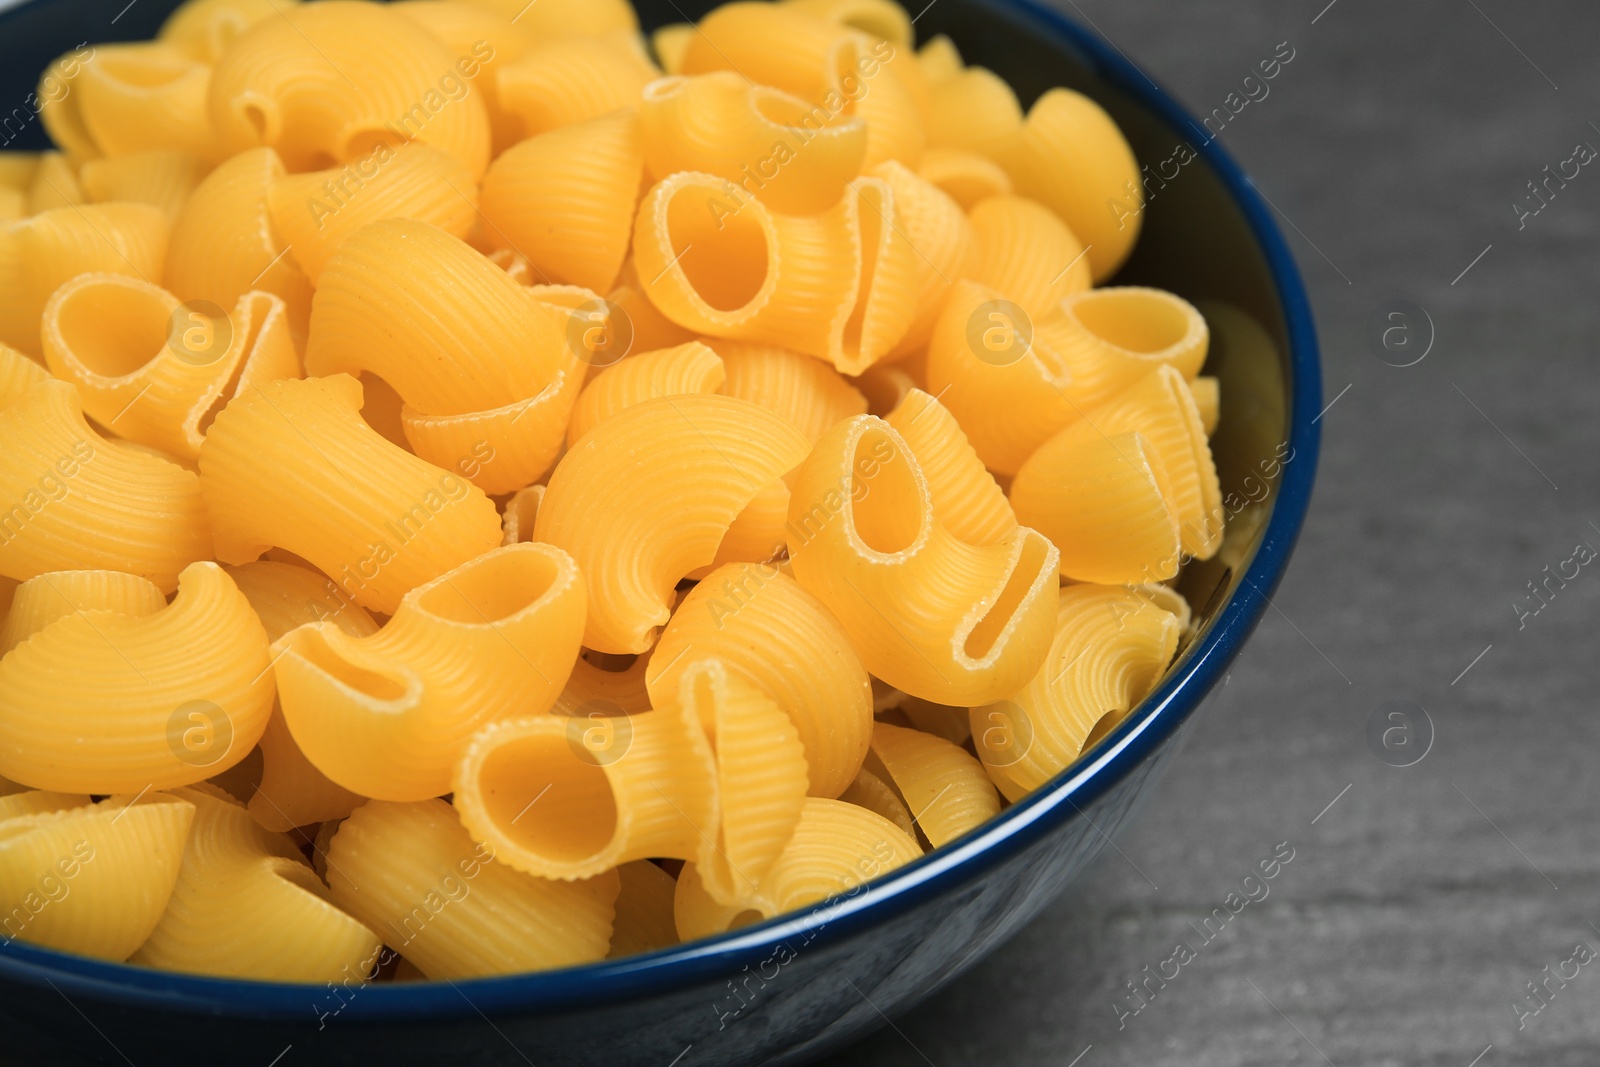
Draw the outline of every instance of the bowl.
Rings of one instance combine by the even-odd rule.
[[[62,954],[16,941],[0,942],[0,1025],[9,1062],[47,1064],[251,1064],[296,1067],[372,1060],[394,1067],[442,1064],[647,1065],[802,1063],[862,1036],[947,983],[1016,932],[1089,866],[1129,820],[1182,743],[1184,728],[1259,620],[1286,566],[1309,501],[1317,460],[1320,375],[1314,326],[1303,284],[1268,205],[1225,151],[1134,63],[1068,18],[1028,0],[936,0],[916,20],[919,39],[948,33],[969,62],[990,67],[1011,82],[1025,106],[1050,86],[1065,85],[1096,98],[1120,123],[1146,170],[1149,193],[1143,239],[1116,281],[1171,289],[1202,307],[1214,334],[1206,372],[1222,379],[1223,421],[1213,443],[1230,524],[1222,553],[1186,569],[1181,587],[1196,609],[1198,628],[1154,693],[1075,765],[967,836],[841,898],[722,936],[646,955],[559,971],[445,983],[305,985],[259,983],[163,973]],[[177,0],[0,0],[0,140],[9,149],[46,147],[47,141],[27,102],[49,60],[81,43],[151,37]],[[645,28],[703,15],[712,2],[640,0]]]

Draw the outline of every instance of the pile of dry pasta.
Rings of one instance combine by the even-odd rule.
[[[567,966],[703,937],[837,896],[968,832],[1069,765],[1151,690],[1192,623],[1172,578],[1219,549],[1223,514],[1208,440],[1219,407],[1204,319],[1183,299],[1147,288],[1099,287],[1129,255],[1142,217],[1141,171],[1113,120],[1086,96],[1056,88],[1024,111],[1006,83],[939,36],[915,50],[909,16],[888,0],[734,3],[645,39],[626,0],[189,0],[151,42],[82,47],[51,65],[37,95],[57,151],[0,158],[0,937],[176,971],[308,982],[461,977]]]

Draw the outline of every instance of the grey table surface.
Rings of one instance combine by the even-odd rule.
[[[1059,0],[1199,114],[1218,106],[1284,40],[1296,58],[1221,134],[1275,206],[1313,296],[1325,354],[1324,451],[1316,498],[1292,567],[1268,614],[1132,831],[1020,935],[943,991],[830,1062],[835,1064],[1204,1067],[1297,1064],[1493,1067],[1600,1064],[1600,966],[1563,963],[1600,950],[1596,689],[1600,567],[1582,565],[1535,616],[1529,586],[1600,540],[1596,411],[1600,166],[1585,167],[1534,216],[1513,207],[1582,143],[1600,147],[1600,5],[1569,0],[1517,5],[1508,0]],[[1127,983],[1158,967],[1281,841],[1295,849],[1264,900],[1249,905],[1136,1015],[1119,1017]],[[1372,313],[1396,298],[1418,303],[1434,323],[1434,344],[1423,362],[1402,369],[1379,362],[1366,339]],[[1368,718],[1387,699],[1426,708],[1436,736],[1422,761],[1400,769],[1379,760],[1365,741]],[[1579,968],[1534,1014],[1526,983]]]

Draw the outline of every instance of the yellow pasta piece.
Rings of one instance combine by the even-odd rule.
[[[16,791],[0,797],[0,823],[23,816],[61,812],[84,807],[94,803],[88,794],[75,794],[36,790],[28,790],[24,787],[19,787]]]
[[[850,379],[852,383],[868,400],[867,412],[881,418],[886,417],[903,402],[912,391],[919,388],[918,381],[908,372],[902,363],[876,365],[859,377]]]
[[[210,81],[209,109],[216,136],[230,154],[259,146],[273,147],[291,171],[324,169],[368,158],[380,146],[419,140],[456,155],[476,178],[490,161],[489,117],[481,96],[472,93],[470,81],[480,72],[478,55],[454,56],[417,23],[376,3],[297,4],[246,30],[218,61]]]
[[[513,715],[543,714],[560,694],[577,656],[584,618],[584,588],[576,567],[565,553],[546,544],[525,544],[498,548],[409,592],[382,631],[360,638],[331,623],[309,623],[276,641],[275,669],[284,717],[301,751],[329,778],[357,794],[386,800],[414,801],[448,792],[452,769],[468,738],[482,727]]]
[[[800,464],[810,444],[786,421],[748,402],[712,395],[688,395],[644,401],[611,417],[577,443],[552,473],[536,525],[536,539],[565,548],[577,561],[589,590],[589,617],[583,644],[606,653],[641,653],[652,646],[658,628],[669,619],[673,588],[684,575],[711,562],[729,526],[762,488]],[[697,475],[694,492],[687,500],[673,487],[690,470]]]
[[[0,411],[7,409],[25,397],[33,387],[50,379],[51,375],[39,362],[4,344],[0,344]]]
[[[274,234],[284,240],[312,285],[317,286],[328,262],[344,241],[363,226],[383,219],[404,218],[428,223],[463,240],[477,221],[477,186],[471,171],[458,156],[419,141],[394,147],[379,145],[370,156],[339,168],[285,176],[272,183],[267,202]]]
[[[902,437],[880,419],[864,415],[837,425],[819,442],[794,480],[789,549],[797,580],[837,616],[869,672],[905,692],[947,705],[981,703],[1013,690],[1035,671],[1049,643],[1052,604],[1047,595],[1057,586],[1058,553],[1045,537],[1025,527],[998,543],[980,548],[959,541],[935,515],[926,480]]]
[[[527,6],[524,0],[471,0],[505,15],[522,26],[529,34],[539,38],[585,36],[636,32],[639,24],[629,0],[542,0],[535,6]]]
[[[977,154],[953,149],[931,147],[923,154],[918,171],[920,177],[942,190],[964,210],[969,210],[980,201],[993,197],[1011,195],[1013,188],[1009,175],[997,162]]]
[[[331,781],[307,759],[294,740],[277,701],[260,743],[263,760],[262,776],[247,806],[260,826],[275,833],[349,815],[365,799]],[[331,580],[308,568],[261,560],[230,569],[229,573],[256,613],[270,641],[275,642],[294,629],[309,622],[329,622],[355,638],[365,637],[377,632],[377,624]]]
[[[904,8],[891,0],[784,0],[788,5],[825,19],[869,34],[903,48],[911,48],[914,38],[911,19]]]
[[[30,187],[45,153],[8,151],[0,154],[0,187],[24,192]]]
[[[995,545],[1013,536],[1019,523],[1001,488],[983,465],[952,414],[933,397],[919,389],[912,389],[884,420],[902,437],[926,479],[934,513],[956,539],[974,546]]]
[[[1060,589],[1055,633],[1048,656],[1037,675],[1010,699],[971,709],[974,746],[1000,791],[1015,802],[1077,759],[1091,740],[1108,732],[1153,688],[1172,659],[1182,628],[1179,619],[1137,590],[1122,586],[1079,584]]]
[[[697,30],[692,23],[673,23],[657,28],[650,36],[651,49],[658,64],[667,75],[675,75],[680,73],[683,57],[686,52],[692,37]]]
[[[1007,196],[988,199],[974,206],[970,216],[976,241],[976,252],[967,276],[1027,308],[1047,311],[1067,296],[1090,289],[1090,267],[1081,242],[1048,208],[1022,197]]]
[[[666,317],[647,296],[631,255],[625,263],[616,288],[606,296],[606,329],[602,332],[606,339],[613,342],[608,350],[595,360],[595,365],[604,366],[626,355],[627,351],[652,351],[675,346],[697,338],[695,332],[684,328]],[[625,347],[617,343],[615,324],[625,324],[623,330],[629,343]]]
[[[129,962],[158,969],[257,980],[323,982],[365,977],[381,945],[378,935],[328,901],[328,891],[290,837],[262,829],[243,806],[216,788],[203,785],[174,791],[174,795],[194,805],[195,814],[177,881],[163,916]]]
[[[912,838],[916,838],[916,826],[902,799],[882,778],[863,767],[849,787],[837,798],[841,801],[859,806],[883,816]]]
[[[532,541],[537,514],[545,492],[545,485],[536,485],[517,491],[503,504],[502,517],[503,545],[512,545]]]
[[[143,617],[108,611],[79,612],[58,618],[0,662],[0,773],[39,788],[98,793],[161,789],[198,782],[243,760],[260,738],[270,713],[273,693],[266,637],[248,602],[219,566],[199,562],[185,570],[173,604]],[[75,729],[65,733],[58,724],[69,715]]]
[[[571,446],[602,422],[627,408],[648,400],[679,395],[717,393],[724,384],[724,363],[712,349],[697,341],[656,352],[642,353],[605,370],[586,387],[574,408],[568,430],[568,441]]]
[[[586,882],[558,882],[530,876],[501,863],[491,845],[473,840],[449,804],[437,799],[414,803],[369,802],[341,824],[327,848],[328,879],[333,902],[369,927],[431,979],[442,980],[571,966],[604,958],[608,949],[620,882],[612,871]]]
[[[838,114],[776,88],[752,84],[736,71],[718,71],[692,77],[668,77],[646,86],[640,106],[640,127],[646,164],[655,181],[685,170],[717,175],[733,185],[710,210],[723,212],[747,197],[755,197],[775,211],[791,214],[813,214],[837,205],[849,181],[860,175],[867,147],[868,127],[862,118]]]
[[[36,98],[39,102],[38,115],[53,145],[60,147],[60,153],[45,153],[45,157],[64,154],[77,162],[97,158],[102,154],[92,135],[83,122],[80,108],[81,98],[74,83],[82,71],[84,65],[93,61],[98,50],[85,42],[72,52],[64,54],[53,61],[41,76],[37,86]]]
[[[982,764],[954,743],[931,734],[879,722],[873,730],[872,752],[888,773],[919,828],[933,847],[941,847],[1000,812],[999,797]]]
[[[1084,413],[1146,376],[1153,369],[1168,365],[1192,380],[1203,366],[1209,347],[1209,328],[1199,311],[1182,298],[1161,290],[1139,287],[1112,287],[1078,292],[1061,301],[1058,314],[1048,315],[1035,324],[1038,345],[1050,348],[1071,374],[1070,393]]]
[[[585,719],[595,712],[608,716],[628,714],[650,710],[651,702],[646,683],[650,654],[635,656],[616,656],[585,650],[579,655],[566,686],[552,708],[554,714]]]
[[[411,451],[411,447],[405,435],[403,418],[404,400],[383,378],[373,374],[365,373],[359,376],[363,391],[363,404],[360,415],[366,423],[388,441],[407,451]]]
[[[160,589],[147,579],[120,571],[89,570],[55,572],[37,576],[19,585],[0,631],[0,657],[60,618],[85,612],[108,611],[131,617],[142,617],[154,614],[166,607],[166,600]]]
[[[68,383],[53,380],[37,383],[0,415],[0,454],[7,458],[0,470],[0,574],[20,580],[59,570],[121,570],[147,578],[166,592],[177,588],[179,572],[195,561],[211,558],[212,547],[208,517],[195,474],[151,452],[101,437],[84,419],[77,391]]]
[[[88,203],[88,199],[79,182],[75,166],[61,152],[48,152],[43,155],[35,173],[29,191],[25,215],[35,215],[58,208]]]
[[[543,42],[517,62],[500,67],[496,76],[498,98],[505,114],[517,124],[520,139],[594,119],[638,103],[643,88],[660,75],[635,37],[586,36]]]
[[[285,302],[296,336],[304,337],[311,308],[312,287],[287,245],[273,232],[268,205],[269,190],[286,175],[282,162],[269,147],[242,152],[215,168],[192,193],[174,223],[164,285],[182,301],[207,301],[221,309],[232,308],[248,290],[274,293]],[[159,271],[146,280],[159,280]]]
[[[676,703],[659,709],[615,717],[592,712],[586,719],[547,715],[492,724],[471,739],[454,775],[454,802],[468,831],[494,847],[496,858],[513,868],[539,876],[569,880],[589,878],[637,858],[696,858],[715,838],[720,819],[714,758],[695,707]]]
[[[867,412],[867,399],[834,369],[819,361],[776,346],[709,338],[706,343],[720,356],[727,376],[721,390],[726,395],[746,400],[773,411],[794,425],[813,443],[840,420]]]
[[[496,160],[484,177],[482,199],[485,234],[492,245],[512,248],[526,257],[542,279],[578,285],[603,293],[613,288],[629,247],[632,220],[640,193],[644,162],[637,116],[631,109],[557,128],[521,142]]]
[[[251,562],[273,545],[296,553],[330,576],[361,605],[388,613],[395,610],[406,592],[495,547],[502,540],[498,512],[485,495],[455,473],[441,470],[391,445],[360,420],[361,387],[354,378],[338,375],[327,378],[270,382],[241,393],[214,421],[200,456],[201,479],[219,558],[231,563]]]
[[[1143,191],[1139,166],[1123,133],[1100,105],[1086,96],[1062,87],[1046,91],[1033,105],[1022,128],[1001,151],[1001,157],[1020,195],[1039,201],[1060,216],[1084,244],[1096,284],[1110,277],[1129,255],[1140,232],[1143,216]]]
[[[851,645],[848,633],[818,599],[771,565],[731,564],[716,569],[688,593],[663,632],[646,677],[654,705],[661,706],[678,697],[683,676],[697,657],[716,656],[727,670],[746,679],[789,714],[797,730],[809,769],[811,795],[836,797],[849,786],[867,753],[872,725],[872,697],[866,671]]]
[[[146,792],[139,796],[112,796],[96,804],[0,819],[0,930],[7,940],[16,939],[68,952],[115,961],[125,960],[149,935],[161,917],[175,885],[195,809],[188,801],[162,792]]]
[[[931,88],[957,77],[966,66],[957,48],[947,35],[939,34],[927,41],[918,52],[919,64]]]
[[[1199,412],[1204,430],[1208,438],[1215,434],[1220,418],[1220,404],[1221,400],[1219,379],[1213,377],[1194,377],[1188,384]]]
[[[216,320],[198,309],[181,307],[174,296],[155,285],[117,274],[84,274],[60,287],[44,310],[42,331],[46,360],[53,374],[77,386],[87,413],[125,438],[188,460],[197,460],[209,424],[234,395],[259,383],[302,376],[284,303],[272,294],[254,291],[243,296],[231,314]]]
[[[205,63],[214,64],[242,33],[252,25],[278,16],[281,11],[300,0],[185,0],[172,13],[161,26],[156,37],[183,50],[193,58]]]
[[[81,64],[75,77],[70,78],[71,93],[44,111],[60,109],[66,122],[57,124],[74,131],[61,145],[82,156],[80,137],[86,136],[96,149],[95,154],[111,157],[155,150],[185,151],[213,161],[221,154],[212,130],[206,98],[212,72],[208,63],[197,60],[177,46],[161,42],[97,45],[91,59]]]
[[[932,109],[937,118],[928,128],[929,147],[962,150],[993,158],[1022,127],[1023,113],[1015,93],[1003,79],[984,67],[970,66],[933,85],[930,91]]]
[[[403,0],[393,5],[393,10],[420,25],[460,61],[477,61],[476,73],[472,75],[472,92],[482,95],[489,118],[492,135],[492,159],[520,140],[520,122],[500,104],[496,73],[505,66],[517,62],[534,46],[531,22],[514,11],[502,13],[483,5],[462,0]],[[524,8],[524,16],[533,14],[529,8]],[[472,62],[468,62],[466,70],[474,69]]]
[[[80,183],[87,199],[92,202],[116,201],[146,203],[161,208],[169,218],[176,218],[188,198],[210,168],[196,153],[178,150],[155,150],[84,162],[81,169]]]
[[[646,859],[620,865],[616,871],[621,883],[608,958],[621,958],[675,945],[679,942],[674,919],[675,879],[659,866]]]
[[[898,359],[927,345],[953,281],[965,275],[976,249],[973,227],[957,203],[900,164],[891,161],[881,165],[872,172],[893,190],[895,209],[893,223],[913,252],[911,263],[915,276],[916,292],[911,324],[888,358]]]
[[[845,201],[861,250],[859,290],[854,308],[844,327],[840,348],[830,348],[829,357],[841,373],[858,375],[893,351],[906,336],[919,311],[922,282],[919,266],[924,258],[909,240],[895,185],[881,177],[868,177],[855,180]]]
[[[0,342],[32,355],[40,354],[40,319],[47,301],[59,286],[83,272],[110,272],[155,281],[162,277],[167,251],[169,222],[160,209],[145,204],[112,203],[56,208],[16,222],[0,224]]]

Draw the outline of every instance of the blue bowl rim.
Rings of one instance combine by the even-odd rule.
[[[455,1018],[479,1014],[546,1014],[639,998],[726,976],[773,958],[780,944],[800,941],[807,948],[825,948],[955,890],[1058,828],[1122,779],[1173,735],[1223,675],[1260,619],[1284,573],[1309,506],[1319,453],[1321,390],[1319,350],[1309,299],[1288,245],[1254,183],[1214,138],[1206,137],[1196,146],[1247,219],[1277,288],[1289,344],[1288,440],[1294,461],[1285,465],[1266,531],[1240,582],[1205,633],[1132,716],[1102,741],[1093,759],[1066,769],[1043,787],[960,839],[861,887],[850,895],[724,935],[633,957],[558,970],[439,983],[370,983],[336,1012],[341,1023]],[[14,941],[0,944],[0,979],[119,1006],[243,1021],[307,1020],[330,987],[176,974],[81,957]],[[1178,130],[1200,130],[1192,116],[1118,49],[1066,16],[1033,0],[984,0],[1019,10],[1087,56],[1096,74]]]

